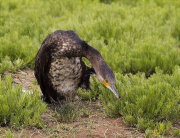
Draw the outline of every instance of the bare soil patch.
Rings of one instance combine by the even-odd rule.
[[[116,118],[112,118],[107,115],[104,108],[103,107],[100,100],[93,101],[93,102],[81,100],[81,105],[85,106],[88,113],[87,115],[82,115],[75,121],[71,123],[60,123],[55,115],[55,106],[53,105],[47,105],[48,110],[41,117],[41,121],[44,122],[44,126],[41,128],[32,127],[22,128],[23,129],[17,131],[13,130],[10,130],[14,133],[14,137],[18,137],[22,138],[27,137],[35,138],[58,137],[77,137],[77,138],[81,137],[86,138],[90,137],[97,138],[106,137],[104,138],[116,137],[125,138],[136,137],[140,137],[138,138],[144,137],[144,133],[140,133],[136,128],[131,128],[124,124],[123,119],[122,117]],[[34,71],[29,69],[23,69],[25,70],[20,70],[15,73],[13,73],[5,72],[4,75],[11,74],[13,78],[13,82],[17,84],[21,84],[23,86],[23,90],[26,90],[31,89],[32,85],[33,86],[38,84],[33,83],[35,82]],[[4,129],[6,131],[10,129],[9,127],[1,127],[0,130],[0,137],[5,137]],[[40,94],[41,94],[40,88],[39,90]]]

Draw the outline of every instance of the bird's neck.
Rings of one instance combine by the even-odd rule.
[[[104,60],[100,53],[95,49],[92,47],[90,45],[86,51],[85,57],[93,64],[96,64],[97,60],[99,62],[98,60]]]
[[[93,67],[94,68],[97,75],[99,74],[101,69],[102,69],[101,66],[105,64],[106,64],[103,58],[99,52],[97,50],[90,46],[88,46],[88,48],[85,53],[85,57],[90,61]]]

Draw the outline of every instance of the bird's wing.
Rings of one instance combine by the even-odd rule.
[[[47,102],[51,100],[48,99],[48,93],[46,87],[45,89],[45,85],[44,82],[47,77],[46,77],[48,69],[49,69],[49,64],[51,61],[50,53],[51,43],[49,43],[50,39],[50,36],[47,36],[45,40],[43,42],[37,54],[35,61],[35,76],[37,80],[39,85],[40,85],[41,90],[45,98],[45,99]]]

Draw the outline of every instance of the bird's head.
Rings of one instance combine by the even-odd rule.
[[[85,42],[83,41],[82,47],[83,47],[84,54],[84,58],[85,56],[91,63],[95,71],[95,73],[102,84],[113,92],[115,96],[119,99],[119,94],[116,89],[115,84],[115,76],[112,70],[111,69],[106,63],[101,54],[97,50],[90,46]]]
[[[101,82],[104,86],[111,90],[112,93],[113,91],[113,93],[119,100],[119,94],[116,89],[115,84],[115,76],[113,72],[109,67],[109,66],[104,67],[106,68],[101,68],[101,70],[98,74],[97,72],[97,76]]]
[[[119,99],[119,93],[117,91],[114,83],[109,83],[111,82],[107,79],[105,80],[104,81],[103,79],[102,84],[113,92],[115,96]]]

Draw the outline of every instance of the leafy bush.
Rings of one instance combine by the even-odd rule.
[[[180,10],[177,5],[180,3],[180,1],[172,1],[170,2],[166,0],[161,1],[157,0],[151,1],[149,0],[145,1],[141,0],[135,1],[125,1],[107,0],[110,4],[106,4],[106,0],[99,2],[98,0],[90,1],[71,1],[67,0],[65,1],[49,0],[45,2],[43,0],[33,1],[13,0],[15,1],[2,1],[0,5],[1,12],[0,23],[0,63],[0,73],[2,73],[6,70],[15,71],[20,68],[24,68],[27,65],[32,68],[34,67],[34,59],[41,44],[47,35],[59,29],[66,30],[70,29],[76,31],[82,39],[86,40],[91,45],[99,50],[108,64],[112,67],[113,71],[123,73],[130,73],[145,72],[146,76],[154,73],[157,66],[158,66],[162,69],[164,73],[172,73],[172,70],[175,65],[180,65],[180,59],[178,47],[180,43],[179,36],[179,23],[180,15],[178,14]]]
[[[6,131],[7,130],[4,131],[7,138],[14,138],[14,135],[10,130]]]
[[[39,94],[36,87],[33,87],[33,91],[31,93],[30,91],[22,92],[22,86],[19,85],[15,86],[12,85],[12,79],[10,75],[6,75],[4,81],[0,79],[0,126],[2,126],[7,125],[12,127],[13,128],[19,128],[17,127],[23,126],[24,127],[29,125],[34,126],[40,126],[40,118],[43,112],[44,113],[46,110],[46,106],[41,100]]]
[[[167,75],[169,74],[164,75],[162,70],[156,67],[156,73],[147,79],[144,73],[139,73],[135,75],[131,75],[131,74],[123,76],[122,74],[116,73],[117,82],[116,86],[121,97],[120,101],[116,99],[116,98],[108,89],[102,90],[102,94],[100,97],[106,110],[108,114],[114,117],[122,115],[126,124],[130,126],[136,126],[139,130],[144,131],[149,128],[155,128],[155,122],[161,122],[165,120],[171,122],[175,122],[179,119],[180,105],[179,107],[180,97],[180,90],[179,86],[180,82],[180,67],[176,66],[173,71],[172,75]]]
[[[88,99],[92,100],[96,100],[99,96],[99,95],[101,92],[103,86],[101,84],[100,86],[100,81],[96,78],[94,77],[96,76],[91,76],[90,83],[91,84],[90,87],[91,89],[87,91],[86,89],[79,89],[77,93],[78,96],[82,97],[82,99],[88,100]]]

